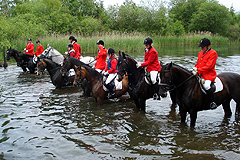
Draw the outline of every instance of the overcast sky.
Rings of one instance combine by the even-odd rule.
[[[228,8],[232,7],[230,6],[233,5],[233,7],[235,10],[235,12],[240,12],[240,0],[218,0],[219,2],[219,4],[221,4],[227,7]],[[122,3],[126,0],[103,0],[104,2],[104,7],[106,8],[110,5],[118,4],[119,5],[124,4]],[[136,4],[140,4],[140,1],[142,0],[133,0]]]

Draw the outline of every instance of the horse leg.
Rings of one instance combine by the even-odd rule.
[[[172,90],[174,91],[168,92],[170,93],[170,97],[172,101],[172,103],[171,108],[176,108],[177,107],[176,98],[176,94],[177,94],[176,90]]]
[[[146,99],[143,98],[139,98],[140,109],[144,112],[146,111]]]
[[[101,105],[103,104],[104,99],[100,97],[97,97],[97,103]]]
[[[222,105],[224,110],[225,115],[223,116],[226,118],[230,118],[232,114],[230,106],[230,103],[231,99],[227,99]]]
[[[190,114],[190,127],[193,128],[195,127],[195,125],[197,117],[197,111],[193,112]]]
[[[22,66],[23,71],[26,72],[27,70],[25,66]]]
[[[187,114],[187,112],[183,109],[184,108],[180,106],[179,108],[180,112],[181,119],[181,123],[185,123]]]

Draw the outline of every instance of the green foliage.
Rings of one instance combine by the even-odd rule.
[[[105,31],[103,24],[102,26],[102,21],[98,19],[92,17],[89,17],[85,18],[82,22],[81,20],[79,27],[80,25],[80,32],[85,35],[93,35],[91,34],[96,33],[100,32],[98,33],[104,32],[104,29]]]
[[[191,19],[190,30],[193,31],[209,31],[215,34],[219,34],[225,36],[227,35],[227,29],[230,23],[229,21],[230,17],[229,12],[227,8],[221,5],[214,1],[213,2],[209,2],[203,3],[199,6],[198,10],[194,13],[193,14],[193,18]]]

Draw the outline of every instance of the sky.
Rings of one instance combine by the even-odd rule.
[[[240,0],[218,0],[219,4],[226,6],[228,8],[232,7],[230,6],[233,5],[233,7],[235,10],[235,12],[240,12]],[[103,0],[104,2],[104,7],[106,8],[110,5],[118,4],[119,5],[124,4],[122,3],[126,0]],[[133,0],[136,4],[140,4],[140,1],[142,0]]]

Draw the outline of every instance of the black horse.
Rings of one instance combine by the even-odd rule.
[[[119,53],[119,57],[117,67],[118,65],[118,75],[120,80],[122,79],[123,75],[125,75],[127,72],[129,83],[128,92],[130,96],[134,101],[137,107],[138,108],[143,111],[145,112],[146,106],[146,100],[153,97],[154,93],[154,89],[153,85],[149,85],[145,80],[145,72],[144,68],[141,67],[139,68],[136,67],[136,63],[137,63],[132,57],[128,55],[123,53]],[[159,94],[162,96],[163,96],[163,94]]]
[[[76,69],[75,65],[76,66],[81,66],[86,67],[84,66],[91,67],[87,64],[86,64],[75,58],[69,57],[64,57],[63,65],[61,70],[60,71],[63,76],[65,76],[71,68],[72,69]],[[91,94],[91,86],[89,82],[85,79],[81,81],[81,84],[76,83],[75,86],[81,85],[82,90],[83,88],[84,93],[86,96],[90,96]]]
[[[62,76],[62,73],[61,75],[60,71],[62,67],[56,63],[51,60],[46,58],[43,58],[39,60],[37,64],[38,64],[38,73],[44,72],[45,68],[46,68],[50,76],[52,82],[56,87],[58,89],[62,87],[63,86],[68,86],[73,85],[74,77],[75,76],[70,76],[70,77],[66,75],[67,76]]]
[[[199,80],[199,76],[194,76],[191,72],[175,64],[171,63],[164,66],[161,71],[161,76],[162,90],[168,91],[174,89],[176,90],[176,97],[177,103],[179,107],[181,118],[181,122],[185,124],[187,111],[190,115],[190,120],[191,118],[190,126],[194,128],[196,121],[198,111],[206,110],[210,109],[210,98],[205,94],[203,92],[200,86]],[[222,81],[223,85],[223,90],[215,93],[215,101],[218,106],[222,104],[225,114],[226,119],[232,115],[230,107],[230,101],[233,99],[236,103],[236,110],[235,114],[236,118],[240,118],[240,75],[235,73],[226,72],[218,75],[218,78]]]
[[[33,61],[33,56],[30,55],[25,53],[21,53],[21,52],[14,49],[11,49],[11,48],[7,50],[7,60],[10,60],[11,56],[12,57],[16,60],[17,64],[17,66],[21,67],[25,73],[27,71],[27,67],[29,69],[30,73],[34,73],[36,70],[36,66],[37,66]]]

